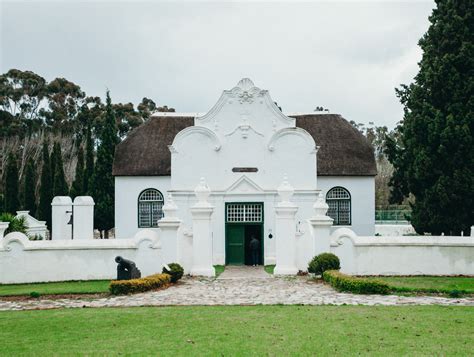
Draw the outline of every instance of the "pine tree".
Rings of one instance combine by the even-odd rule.
[[[13,214],[20,208],[19,195],[19,180],[18,173],[17,158],[15,154],[9,153],[8,160],[6,168],[5,179],[4,211]]]
[[[53,147],[52,159],[54,160],[54,165],[52,162],[52,167],[54,167],[53,180],[53,197],[58,196],[64,196],[69,194],[68,186],[65,179],[63,163],[60,144],[56,142]]]
[[[32,158],[30,158],[27,163],[25,170],[23,185],[23,205],[22,205],[24,209],[29,211],[30,215],[35,216],[36,214],[36,197],[35,193],[36,183],[35,166]]]
[[[48,228],[51,229],[51,205],[53,196],[52,191],[52,180],[50,158],[48,147],[48,143],[46,141],[43,145],[42,153],[43,159],[41,174],[39,195],[38,216],[39,219],[46,221]]]
[[[92,138],[91,130],[91,126],[88,124],[86,135],[86,155],[85,162],[86,160],[85,167],[84,175],[83,190],[84,194],[90,194],[89,189],[90,183],[93,177],[94,169],[94,144]]]
[[[85,194],[84,187],[84,153],[82,147],[79,147],[78,154],[77,164],[76,165],[75,178],[71,186],[70,195],[73,200],[76,196],[81,196]]]
[[[427,32],[419,42],[423,55],[414,83],[403,86],[396,91],[404,108],[404,118],[398,129],[400,135],[398,141],[388,141],[388,155],[394,166],[395,172],[391,181],[394,201],[400,201],[411,193],[413,197],[411,222],[418,233],[447,234],[469,234],[469,227],[474,224],[474,35],[474,1],[436,0],[437,5],[429,19],[431,24]]]
[[[115,147],[118,142],[116,123],[109,92],[107,92],[106,104],[105,121],[103,129],[101,132],[100,143],[97,152],[97,159],[92,182],[92,190],[95,203],[95,220],[96,228],[102,231],[106,231],[106,238],[109,230],[114,227],[114,179],[112,175],[112,169]]]

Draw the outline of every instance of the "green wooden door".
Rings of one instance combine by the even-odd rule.
[[[245,225],[227,225],[226,236],[226,264],[244,264],[245,252]]]

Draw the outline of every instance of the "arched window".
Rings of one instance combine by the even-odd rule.
[[[334,219],[333,225],[351,225],[351,197],[349,193],[345,188],[341,187],[335,187],[328,191],[326,197],[326,201],[329,207],[327,214],[330,217]]]
[[[163,207],[164,201],[163,196],[161,192],[155,189],[150,188],[141,192],[138,198],[138,227],[141,228],[157,227],[158,220],[163,217],[162,205]]]

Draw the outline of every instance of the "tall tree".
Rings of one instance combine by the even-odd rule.
[[[39,111],[45,100],[47,83],[44,78],[30,71],[24,71],[12,69],[0,76],[0,119],[2,117],[0,135],[5,136],[17,135],[22,136],[28,132],[42,125],[42,121],[39,117]]]
[[[101,231],[105,231],[106,239],[108,236],[108,230],[114,227],[114,179],[112,175],[112,169],[115,147],[118,142],[116,123],[113,109],[109,92],[107,90],[106,103],[106,108],[104,126],[100,138],[99,145],[97,151],[97,160],[93,176],[92,187],[93,197],[95,201],[95,220],[96,228]]]
[[[400,140],[389,140],[387,152],[395,170],[391,183],[393,187],[393,200],[399,201],[411,193],[415,199],[412,208],[412,224],[418,233],[427,232],[438,235],[442,233],[451,234],[469,233],[470,226],[474,224],[474,34],[474,1],[436,0],[437,5],[429,19],[431,23],[427,33],[418,41],[423,53],[419,71],[413,83],[408,86],[404,85],[396,91],[404,108],[404,119],[398,128]]]
[[[22,205],[24,209],[29,211],[32,216],[36,216],[36,197],[35,193],[36,183],[36,177],[35,166],[32,158],[30,158],[27,163],[25,170],[23,184],[23,203]]]
[[[38,218],[47,222],[47,226],[51,229],[51,205],[53,196],[52,191],[52,180],[50,158],[48,146],[47,142],[43,142],[42,156],[43,160],[41,172],[40,186],[39,195]]]
[[[47,122],[47,124],[57,131],[66,132],[72,132],[78,129],[76,118],[81,105],[85,97],[85,94],[78,85],[63,78],[56,78],[47,85],[46,91],[49,105],[48,110],[44,109],[40,112]]]
[[[84,189],[84,153],[82,147],[79,147],[78,151],[76,169],[75,174],[75,178],[71,186],[70,195],[73,199],[77,196],[81,196],[85,194]]]
[[[92,180],[94,172],[94,143],[92,137],[91,128],[88,124],[86,134],[86,151],[84,177],[83,186],[83,190],[84,194],[90,194],[90,184]]]
[[[6,212],[14,214],[20,208],[19,195],[19,182],[17,160],[16,154],[10,153],[8,157],[8,163],[6,168],[5,185],[4,208]]]
[[[53,152],[51,156],[52,158],[52,165],[50,165],[54,168],[53,175],[53,197],[58,196],[63,196],[68,195],[69,192],[65,177],[64,170],[63,162],[60,144],[56,142],[53,147]]]

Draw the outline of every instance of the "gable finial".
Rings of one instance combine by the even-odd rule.
[[[252,80],[248,78],[243,78],[238,82],[237,87],[240,87],[243,91],[248,90],[254,87],[256,87],[255,86]]]

